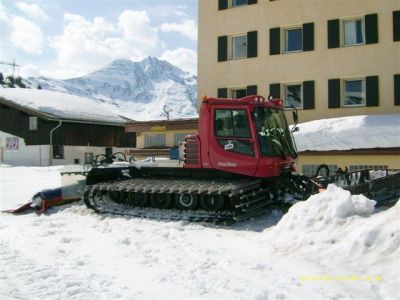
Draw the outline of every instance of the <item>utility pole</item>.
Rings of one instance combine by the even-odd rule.
[[[15,70],[17,66],[19,69],[20,65],[18,65],[15,63],[15,59],[13,59],[13,62],[8,62],[0,61],[0,64],[5,65],[13,66],[12,67],[12,75],[14,79],[15,77]]]

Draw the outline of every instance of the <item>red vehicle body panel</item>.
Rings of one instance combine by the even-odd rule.
[[[256,127],[251,114],[256,106],[260,106],[268,108],[282,109],[282,100],[278,99],[267,101],[261,96],[249,96],[241,99],[231,99],[209,98],[202,101],[200,110],[199,123],[199,133],[195,136],[191,136],[192,142],[196,140],[198,152],[199,153],[197,163],[188,163],[190,160],[185,160],[184,168],[199,168],[212,169],[259,178],[263,178],[279,176],[282,169],[293,169],[296,162],[295,157],[267,157],[261,155],[257,136]],[[249,124],[251,136],[247,138],[227,137],[217,137],[214,121],[215,109],[236,109],[245,111]],[[219,141],[224,140],[229,143],[230,138],[251,145],[254,155],[248,155],[232,152],[225,149],[220,145]]]

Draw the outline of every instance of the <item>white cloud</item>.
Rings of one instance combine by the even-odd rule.
[[[177,32],[189,38],[194,41],[197,41],[197,30],[198,32],[197,24],[194,20],[188,19],[186,20],[185,20],[181,23],[163,23],[160,28],[162,31],[167,32]]]
[[[191,73],[196,75],[197,73],[197,53],[194,51],[190,49],[184,48],[181,47],[174,50],[168,50],[163,53],[160,58],[166,60],[182,69],[183,70]]]
[[[139,11],[125,10],[119,17],[119,21],[118,26],[122,31],[126,39],[135,43],[136,43],[139,48],[155,47],[158,41],[158,37],[155,29],[151,28],[150,21],[148,14],[144,11]]]
[[[140,11],[125,10],[121,14],[116,23],[107,22],[103,17],[96,17],[91,21],[79,15],[69,14],[64,14],[64,30],[61,35],[50,38],[50,46],[56,50],[58,66],[63,69],[63,74],[83,74],[101,67],[118,58],[129,58],[136,60],[144,57],[148,54],[156,50],[159,43],[158,37],[156,31],[151,27],[150,20],[146,12]]]
[[[43,43],[44,41],[43,34],[39,26],[28,20],[22,17],[17,16],[13,16],[11,20],[12,31],[11,36],[11,41],[14,46],[23,50],[24,52],[32,54],[40,54],[42,51]]]
[[[36,19],[46,20],[48,19],[48,15],[36,4],[30,4],[23,2],[18,2],[16,5],[21,11],[31,18]]]

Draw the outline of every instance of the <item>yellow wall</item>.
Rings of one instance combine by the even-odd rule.
[[[175,146],[174,145],[174,135],[175,133],[179,133],[192,134],[197,133],[197,129],[192,129],[194,130],[185,130],[165,131],[149,131],[145,132],[137,133],[137,145],[136,147],[140,149],[144,148],[145,136],[147,134],[165,134],[166,136],[166,146],[167,148]]]
[[[297,172],[301,173],[303,165],[320,165],[318,164],[336,165],[343,169],[347,166],[348,167],[351,165],[386,165],[390,169],[400,169],[400,157],[393,155],[333,155],[329,156],[325,155],[301,156],[300,154],[299,161],[297,167]]]
[[[315,80],[315,110],[299,110],[300,122],[347,115],[378,114],[400,113],[400,106],[394,106],[394,74],[400,74],[400,42],[393,42],[392,12],[400,9],[400,0],[311,0],[303,1],[297,0],[261,1],[256,4],[218,11],[218,0],[199,1],[198,81],[198,95],[200,100],[202,95],[217,96],[217,88],[244,87],[248,85],[258,85],[258,93],[265,96],[269,94],[269,83],[290,83]],[[328,109],[328,79],[364,77],[379,75],[380,107],[367,107]],[[327,21],[333,19],[342,19],[358,17],[374,13],[378,14],[379,43],[375,44],[327,49]],[[286,27],[299,25],[314,21],[314,51],[269,55],[269,29],[275,27]],[[254,30],[258,31],[258,57],[217,62],[218,49],[217,44],[218,36],[244,34]]]

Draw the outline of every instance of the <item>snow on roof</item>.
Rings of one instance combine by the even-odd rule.
[[[48,114],[56,118],[107,123],[125,123],[124,119],[116,114],[112,113],[95,100],[76,96],[63,93],[44,90],[32,89],[6,88],[0,88],[0,97],[26,108],[38,111],[42,113]]]
[[[393,114],[389,115],[365,115],[336,118],[317,120],[299,124],[300,131],[293,134],[299,151],[321,151],[340,150],[363,149],[400,147],[400,114]]]

